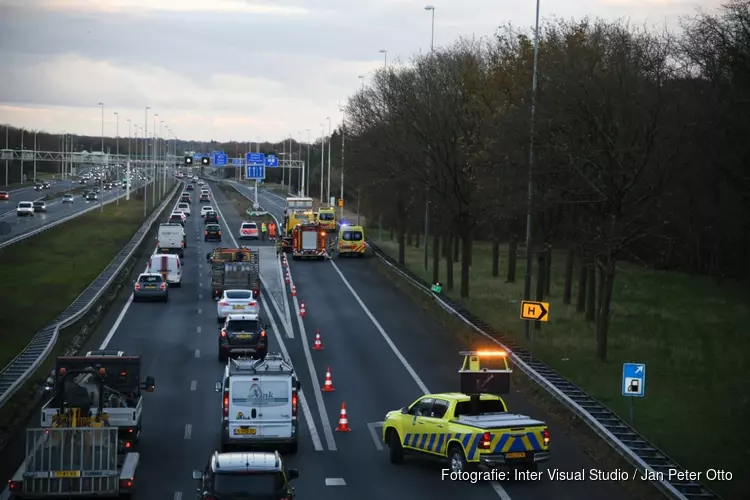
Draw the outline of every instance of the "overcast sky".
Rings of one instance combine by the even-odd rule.
[[[388,64],[409,60],[413,54],[429,50],[431,19],[423,0],[0,0],[0,123],[59,133],[99,135],[101,128],[101,102],[105,103],[104,117],[105,135],[114,136],[119,112],[119,136],[128,136],[128,120],[143,127],[146,106],[150,107],[148,129],[153,130],[153,113],[182,140],[277,140],[311,130],[313,139],[321,135],[321,125],[330,115],[334,128],[342,118],[337,105],[361,85],[360,74],[367,79],[385,63],[379,50],[387,49]],[[499,24],[533,25],[535,0],[435,0],[435,45],[448,45],[459,37],[490,37]],[[629,18],[631,22],[676,27],[680,16],[694,14],[699,5],[709,10],[722,0],[542,0],[542,17],[580,18],[584,17]]]

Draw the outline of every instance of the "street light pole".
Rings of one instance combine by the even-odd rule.
[[[304,196],[304,162],[302,164],[302,168],[298,170],[298,191],[300,192],[300,196]],[[301,157],[302,148],[301,143],[301,132],[298,132],[298,160],[302,163]]]
[[[539,25],[540,11],[540,0],[536,1],[535,25],[534,48],[532,79],[531,98],[530,121],[530,138],[527,192],[526,248],[526,265],[524,285],[524,300],[531,300],[531,286],[533,258],[532,247],[532,217],[534,186],[534,172],[535,154],[534,149],[535,133],[536,98],[538,82]],[[527,339],[531,341],[532,332],[530,321],[525,321],[525,335]],[[530,352],[530,356],[533,356],[533,343],[531,343]]]
[[[305,164],[305,170],[306,176],[305,183],[305,187],[303,190],[303,196],[309,196],[309,189],[310,167],[310,162],[311,140],[311,129],[306,129],[308,134],[307,143],[307,160]]]
[[[116,119],[116,152],[117,162],[115,166],[116,169],[117,181],[115,193],[116,193],[116,203],[119,207],[119,203],[120,177],[120,170],[121,166],[119,163],[119,112],[114,112]]]
[[[385,49],[380,49],[379,52],[383,54],[384,54],[384,70],[388,71],[387,70],[387,52],[389,52]]]
[[[325,147],[325,138],[324,125],[325,124],[321,123],[321,167],[320,190],[320,202],[322,205],[324,200],[323,197],[324,175],[324,169]]]
[[[331,118],[327,117],[329,129],[328,131],[329,141],[328,155],[327,176],[327,199],[330,203],[331,193],[331,159],[332,141]]]
[[[160,115],[156,112],[153,117],[153,129],[152,152],[152,156],[153,160],[152,167],[152,210],[155,206],[156,198],[156,169],[156,143],[157,141],[156,120]]]
[[[427,185],[425,193],[425,204],[424,227],[423,256],[423,268],[425,275],[428,271],[428,258],[429,236],[429,219],[430,211],[429,188]],[[434,54],[434,32],[435,10],[435,6],[428,5],[424,9],[431,12],[431,45],[430,43],[431,51],[431,58]]]
[[[148,112],[151,108],[147,106],[145,108],[144,130],[143,135],[144,140],[142,150],[143,148],[143,156],[144,160],[143,165],[141,172],[144,178],[144,218],[146,217],[147,213],[148,180],[147,173],[148,171],[146,167],[146,160],[148,156],[148,142],[147,135],[148,131],[147,127],[148,121]]]
[[[340,199],[342,204],[344,197],[344,173],[345,133],[345,108],[341,107],[342,116],[341,139],[341,164],[340,168],[341,172],[340,185]],[[339,220],[343,220],[343,204],[340,207],[340,215]]]
[[[357,77],[360,79],[361,83],[361,89],[364,93],[365,80],[364,82],[365,76],[363,75],[361,75]]]
[[[104,111],[105,107],[104,103],[100,102],[99,105],[101,108],[101,151],[102,155],[101,157],[103,166],[105,164],[104,159],[105,152],[104,149]],[[103,213],[103,201],[104,197],[103,188],[103,180],[104,176],[102,174],[100,177],[100,190],[99,194],[100,202],[100,212]]]

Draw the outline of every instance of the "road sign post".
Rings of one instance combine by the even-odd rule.
[[[645,397],[646,365],[642,363],[623,363],[622,388],[622,396],[630,398],[630,424],[633,425],[634,415],[634,399],[638,397]]]
[[[525,321],[548,322],[549,316],[550,304],[546,302],[530,301],[521,301],[520,318]],[[534,333],[532,328],[529,339],[530,345],[530,362],[533,358],[534,338]]]

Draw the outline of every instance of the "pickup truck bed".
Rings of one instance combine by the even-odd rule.
[[[507,429],[529,427],[542,427],[546,425],[543,421],[536,420],[524,415],[519,414],[501,413],[495,414],[485,414],[478,416],[460,416],[452,421],[458,424],[475,427],[481,429],[485,429],[498,428]]]

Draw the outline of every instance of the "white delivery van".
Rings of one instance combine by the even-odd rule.
[[[182,267],[179,256],[174,254],[153,254],[149,261],[147,272],[154,273],[160,273],[166,280],[168,285],[177,287],[181,286],[182,272]]]
[[[222,381],[216,383],[216,391],[222,393],[222,422],[221,426],[222,452],[235,448],[253,448],[264,447],[296,453],[298,444],[298,420],[300,383],[289,360],[279,353],[268,353],[263,360],[244,358],[230,359],[225,369]]]
[[[157,238],[158,242],[158,253],[163,254],[177,254],[181,259],[184,255],[185,241],[185,234],[182,224],[177,224],[166,223],[159,226]]]

